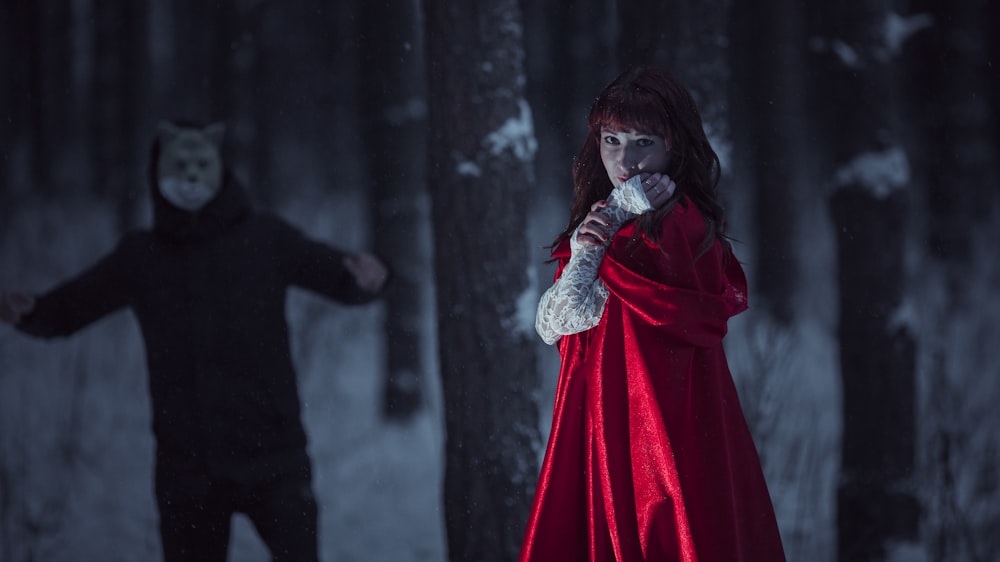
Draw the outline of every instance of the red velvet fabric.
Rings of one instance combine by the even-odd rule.
[[[685,199],[663,221],[661,247],[634,238],[635,224],[626,225],[615,237],[598,273],[611,292],[600,324],[591,330],[562,338],[558,344],[562,361],[549,440],[520,557],[521,562],[586,561],[768,562],[785,560],[772,505],[753,441],[747,428],[721,343],[728,318],[746,309],[746,281],[741,267],[728,248],[718,242],[695,261],[706,228],[701,214]],[[563,268],[570,256],[566,242],[553,252]]]

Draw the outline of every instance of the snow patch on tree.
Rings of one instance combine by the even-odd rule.
[[[485,140],[492,155],[497,156],[509,148],[518,160],[526,162],[532,160],[537,150],[537,141],[534,134],[531,109],[527,101],[522,98],[518,100],[519,114],[508,119],[497,129],[486,136]]]
[[[830,49],[841,61],[844,66],[851,68],[860,68],[864,66],[862,59],[857,49],[842,40],[835,40],[830,43]]]
[[[871,63],[885,64],[901,53],[903,44],[912,36],[922,30],[934,26],[934,17],[926,12],[907,16],[888,11],[881,27],[881,36],[866,44],[853,45],[843,39],[834,39],[818,36],[810,38],[809,45],[814,52],[829,52],[835,55],[845,67],[853,69],[863,69]]]
[[[857,155],[837,170],[834,175],[834,185],[838,187],[851,186],[857,186],[867,190],[875,197],[883,200],[895,191],[903,188],[908,184],[910,177],[910,170],[907,155],[901,147],[895,146],[880,152],[865,152]]]
[[[845,41],[838,39],[831,39],[820,36],[815,36],[810,38],[808,43],[811,50],[818,53],[833,53],[845,67],[857,69],[863,68],[864,64],[858,50]]]
[[[916,303],[907,295],[906,295],[890,316],[888,322],[889,328],[893,330],[906,330],[912,334],[918,326],[919,320],[919,316]]]
[[[534,266],[529,265],[526,269],[527,285],[517,298],[514,309],[513,314],[501,320],[505,329],[517,334],[524,334],[532,338],[535,334],[535,320],[537,305],[539,297],[537,272]]]
[[[893,56],[899,53],[903,44],[914,34],[920,30],[932,27],[934,23],[934,19],[932,15],[924,13],[907,16],[903,16],[889,11],[883,26],[886,55]]]
[[[476,163],[468,160],[460,160],[456,165],[456,172],[461,176],[482,177],[482,170]]]

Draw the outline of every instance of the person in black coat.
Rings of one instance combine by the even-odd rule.
[[[389,269],[380,259],[368,253],[350,254],[310,239],[276,215],[252,209],[245,192],[221,161],[222,126],[163,123],[151,150],[153,229],[126,233],[114,250],[85,271],[41,295],[6,290],[0,298],[0,318],[28,335],[44,338],[67,336],[119,309],[130,307],[139,322],[145,346],[156,448],[155,488],[165,560],[226,560],[232,514],[246,513],[276,560],[318,560],[317,511],[295,372],[291,357],[285,304],[288,287],[301,287],[346,304],[361,305],[377,298],[389,279]]]

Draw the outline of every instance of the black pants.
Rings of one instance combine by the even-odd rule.
[[[231,478],[207,475],[204,470],[158,463],[156,470],[156,496],[159,510],[161,538],[165,562],[227,562],[231,520],[235,513],[245,513],[269,549],[274,561],[318,562],[318,545],[317,530],[318,510],[312,488],[310,467],[307,459],[305,465],[293,470],[283,470],[262,481],[250,484]]]

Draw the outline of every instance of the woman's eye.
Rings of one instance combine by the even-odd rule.
[[[641,147],[647,147],[653,145],[654,143],[652,139],[644,138],[636,140],[636,144]]]
[[[613,136],[609,135],[604,137],[604,142],[607,144],[612,145],[616,145],[619,143],[617,138]]]

